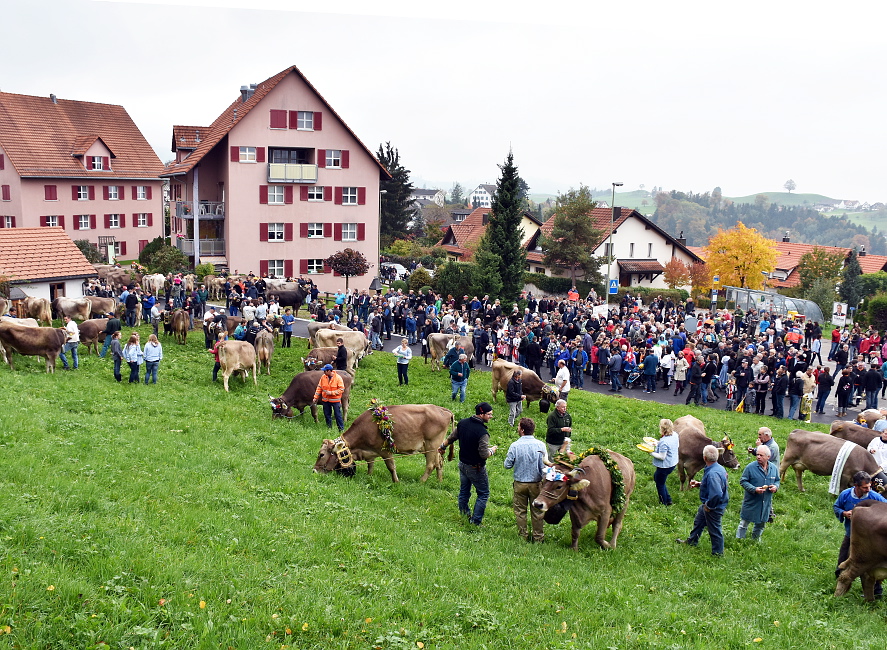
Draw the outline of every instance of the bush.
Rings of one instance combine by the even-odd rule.
[[[867,301],[865,314],[871,325],[880,330],[887,328],[887,294],[879,294]],[[832,309],[830,304],[829,309]]]
[[[158,237],[148,243],[145,247],[139,254],[138,261],[145,266],[150,266],[151,257],[166,244],[166,240],[162,237]]]
[[[74,240],[75,244],[85,256],[89,262],[94,264],[99,263],[106,263],[107,261],[102,254],[97,245],[96,245],[85,239]]]
[[[432,279],[426,268],[420,267],[412,272],[409,278],[409,288],[415,290],[423,286],[432,284]]]
[[[406,281],[402,280],[394,280],[390,285],[391,289],[395,291],[400,290],[404,292],[408,290],[408,286]]]
[[[155,273],[160,273],[164,274],[184,272],[188,270],[189,264],[189,260],[178,248],[164,244],[152,255],[148,264],[149,268]]]
[[[198,281],[202,281],[206,275],[215,275],[215,266],[210,263],[204,263],[196,266],[194,272],[197,277]]]

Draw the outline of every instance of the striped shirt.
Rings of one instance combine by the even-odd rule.
[[[544,461],[547,456],[547,451],[544,443],[531,435],[521,437],[510,445],[504,464],[505,469],[514,468],[514,481],[528,483],[539,482],[542,478],[542,474],[545,467]]]

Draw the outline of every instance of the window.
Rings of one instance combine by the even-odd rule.
[[[120,188],[117,186],[107,186],[107,200],[120,200],[121,196]]]
[[[307,200],[312,201],[324,201],[324,186],[312,186],[307,188]]]
[[[309,111],[297,111],[297,129],[302,130],[314,130],[314,113]]]
[[[113,244],[114,248],[114,257],[118,257],[122,256],[126,254],[126,242],[116,242]]]
[[[358,205],[358,187],[342,187],[342,205]]]
[[[612,256],[613,252],[613,244],[607,242],[604,246],[604,250],[603,255],[607,257],[608,257]]]
[[[634,256],[635,244],[630,242],[629,247],[629,258],[633,258]]]
[[[323,231],[323,223],[307,223],[307,236],[310,238],[321,238],[324,236]]]
[[[91,228],[91,224],[90,215],[79,215],[76,217],[77,221],[77,230],[88,230]]]
[[[15,216],[4,216],[2,225],[6,228],[15,228]]]
[[[269,148],[270,163],[281,164],[312,164],[313,153],[313,149],[299,148]]]
[[[149,215],[146,213],[137,213],[135,216],[135,223],[136,227],[148,227],[150,224]]]
[[[104,170],[103,161],[103,156],[91,156],[91,170]]]
[[[107,214],[106,217],[106,227],[111,228],[121,228],[120,221],[120,214]]]
[[[284,196],[284,186],[279,186],[272,185],[268,187],[268,204],[275,205],[283,205],[285,197]]]
[[[55,215],[50,215],[42,218],[46,227],[59,227],[59,217]]]
[[[268,267],[267,272],[269,276],[278,277],[285,277],[284,264],[284,260],[268,260],[267,263]],[[278,224],[270,224],[273,225],[280,225]]]
[[[307,259],[307,273],[312,274],[324,273],[324,266],[323,259]]]
[[[326,152],[326,161],[325,166],[328,168],[341,168],[342,164],[342,150],[331,150],[327,149]]]
[[[284,241],[284,223],[268,223],[268,241]]]
[[[652,258],[653,256],[653,245],[652,243],[648,243],[648,251],[647,256],[648,258]]]
[[[147,200],[148,198],[147,186],[136,186],[136,200]]]
[[[240,146],[239,149],[239,162],[256,162],[256,147],[248,147]]]
[[[358,232],[357,223],[342,223],[342,241],[357,241],[358,236]]]
[[[89,191],[88,186],[82,185],[77,186],[76,195],[77,200],[89,200]]]

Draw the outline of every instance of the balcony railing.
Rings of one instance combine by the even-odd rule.
[[[225,239],[199,239],[200,256],[226,256]],[[194,256],[194,239],[189,239],[177,238],[176,243],[179,250],[184,254],[190,256]]]
[[[221,202],[197,201],[197,208],[200,219],[211,219],[220,220],[225,218],[225,203]],[[190,219],[194,219],[194,203],[190,201],[176,201],[175,216],[179,218]]]
[[[311,164],[300,164],[268,163],[268,182],[283,183],[316,183],[317,179],[317,165]]]

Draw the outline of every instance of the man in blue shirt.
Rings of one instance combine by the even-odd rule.
[[[835,502],[833,507],[835,515],[845,528],[845,536],[839,551],[838,566],[849,558],[850,535],[853,510],[857,504],[864,500],[870,499],[882,502],[887,502],[885,498],[876,492],[871,491],[872,476],[866,472],[860,471],[853,475],[852,480],[853,486],[842,491]],[[880,598],[882,593],[881,581],[876,581],[874,591],[875,597]],[[838,578],[841,570],[836,568],[835,574]]]
[[[531,506],[539,493],[547,455],[546,444],[534,437],[535,423],[531,418],[524,417],[519,420],[519,430],[520,438],[510,445],[504,464],[505,469],[513,468],[513,507],[520,536],[525,540],[540,543],[544,540],[544,512]],[[528,537],[527,522],[527,510],[531,510],[532,528],[532,539]]]
[[[706,464],[703,475],[702,481],[690,480],[690,488],[699,487],[701,504],[697,512],[690,535],[685,539],[677,539],[678,543],[697,546],[703,530],[707,529],[711,538],[712,550],[712,556],[722,556],[724,551],[724,539],[721,526],[721,520],[729,502],[728,487],[728,479],[726,471],[718,462],[719,456],[719,450],[712,445],[706,445],[703,450],[703,459]]]

